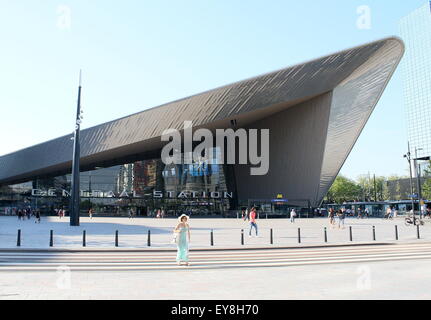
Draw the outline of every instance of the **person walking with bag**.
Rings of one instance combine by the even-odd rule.
[[[177,255],[176,260],[178,265],[184,264],[188,266],[190,265],[188,256],[189,252],[190,232],[190,228],[188,223],[189,219],[188,215],[183,214],[178,218],[179,222],[173,231],[178,234],[176,238],[177,248]]]

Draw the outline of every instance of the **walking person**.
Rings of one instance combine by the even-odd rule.
[[[290,221],[291,223],[295,223],[295,219],[297,214],[295,209],[293,208],[290,213]]]
[[[366,208],[364,212],[364,216],[368,219],[369,217],[369,212],[370,214],[369,209],[370,208]]]
[[[36,209],[35,214],[35,219],[36,217],[35,223],[39,223],[40,225],[41,219],[40,210],[38,209]]]
[[[328,215],[329,219],[330,226],[333,227],[335,222],[335,212],[333,208],[330,208],[329,211]]]
[[[133,219],[134,217],[134,212],[133,208],[129,208],[128,213],[128,215],[129,219]]]
[[[356,218],[361,219],[363,218],[362,213],[362,209],[360,208],[358,208],[358,217]]]
[[[345,212],[342,210],[338,210],[337,214],[338,218],[338,226],[339,230],[340,228],[344,229],[345,227],[344,228]]]
[[[94,212],[92,208],[90,208],[88,213],[89,215],[89,217],[91,220]]]
[[[173,231],[178,234],[176,238],[177,246],[177,255],[176,260],[178,265],[184,264],[188,266],[190,265],[188,256],[189,254],[190,232],[190,228],[188,223],[190,218],[184,214],[183,214],[178,218],[179,222]]]
[[[384,218],[385,219],[390,219],[391,214],[392,210],[391,207],[388,207],[386,210],[386,212]]]
[[[256,238],[258,235],[258,227],[256,221],[256,209],[257,208],[253,207],[250,212],[249,214],[250,228],[249,233],[249,237],[251,237],[252,229],[255,228]]]

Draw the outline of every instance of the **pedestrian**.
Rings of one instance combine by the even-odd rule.
[[[358,208],[358,218],[357,216],[358,219],[362,219],[362,209],[360,208]]]
[[[329,224],[330,222],[331,227],[334,226],[335,220],[335,211],[332,207],[331,209],[330,207],[328,215],[329,219]]]
[[[364,214],[368,220],[369,216],[369,208],[366,208],[364,212]]]
[[[391,214],[391,210],[392,210],[390,206],[388,206],[385,213],[384,218],[385,219],[389,219],[389,218]]]
[[[40,210],[38,209],[36,209],[35,214],[35,219],[36,217],[35,223],[39,223],[40,225],[41,219]]]
[[[92,219],[93,213],[94,212],[92,208],[90,208],[88,214],[89,212],[89,218]]]
[[[342,210],[338,210],[337,214],[338,218],[338,227],[340,230],[340,228],[344,229],[345,212]]]
[[[128,218],[131,219],[133,218],[133,210],[134,209],[130,208],[128,210]]]
[[[183,213],[178,219],[179,222],[173,231],[178,234],[176,238],[177,248],[177,255],[176,260],[178,265],[184,264],[188,266],[190,265],[189,260],[189,252],[190,234],[189,217]]]
[[[161,218],[163,219],[165,215],[165,211],[163,208],[161,211]]]
[[[251,237],[252,228],[255,228],[256,238],[258,235],[258,227],[256,221],[256,209],[257,208],[253,207],[250,212],[249,215],[250,224],[249,237]]]
[[[295,219],[297,214],[295,209],[293,208],[290,213],[290,221],[291,223],[295,223]]]
[[[388,218],[393,219],[395,215],[395,210],[396,212],[395,207],[393,207],[390,212],[390,217]]]
[[[22,213],[21,209],[18,209],[17,213],[18,219],[18,220],[22,220]]]

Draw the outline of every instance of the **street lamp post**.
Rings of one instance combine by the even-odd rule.
[[[70,209],[70,226],[79,226],[80,198],[80,136],[81,112],[81,73],[80,71],[79,82],[77,109],[74,137],[73,140],[73,149],[72,172],[71,188]]]
[[[412,172],[411,163],[411,156],[410,149],[410,145],[408,142],[408,153],[405,155],[404,156],[407,160],[409,164],[410,181],[411,197],[412,202],[412,206],[413,222],[415,226],[415,218],[414,203],[413,184]]]
[[[418,206],[420,216],[421,214],[421,194],[420,177],[420,169],[418,161],[417,151],[420,151],[424,149],[415,147],[415,166],[417,181],[417,186],[418,202]]]

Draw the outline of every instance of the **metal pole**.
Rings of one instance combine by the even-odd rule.
[[[376,241],[376,233],[375,226],[373,226],[373,240]]]
[[[273,242],[273,230],[271,227],[270,232],[270,243],[272,246]]]
[[[80,197],[80,134],[81,112],[81,72],[80,70],[79,83],[77,109],[75,128],[73,143],[73,150],[72,173],[71,187],[70,210],[70,226],[79,226]]]
[[[20,247],[21,245],[21,231],[19,228],[17,235],[17,246]]]
[[[420,239],[420,227],[421,226],[417,225],[417,238]]]
[[[301,232],[299,227],[298,230],[298,243],[301,243]]]
[[[118,230],[116,230],[115,235],[115,246],[118,247]]]
[[[148,230],[147,242],[147,246],[151,246],[151,230]]]
[[[244,245],[244,231],[242,228],[241,233],[241,245]]]
[[[396,224],[395,226],[395,232],[396,240],[399,240],[398,228]]]
[[[419,216],[421,219],[421,196],[420,179],[420,166],[417,159],[418,159],[417,152],[418,150],[422,150],[422,148],[419,148],[415,147],[415,159],[414,164],[415,162],[415,167],[417,179],[417,188],[418,202]]]
[[[214,243],[213,230],[211,230],[210,237],[210,242],[211,246],[214,246]]]
[[[49,243],[50,247],[53,247],[53,230],[50,230],[50,245]]]
[[[349,227],[350,241],[353,241],[352,232],[352,226]]]
[[[406,156],[407,159],[409,163],[410,182],[411,196],[412,204],[413,222],[415,225],[415,218],[414,203],[413,186],[412,170],[411,165],[411,156],[410,149],[410,145],[408,142],[408,152]]]
[[[83,247],[86,247],[86,232],[87,231],[83,230]]]
[[[327,235],[327,229],[328,228],[324,227],[324,240],[326,244],[328,242]]]

